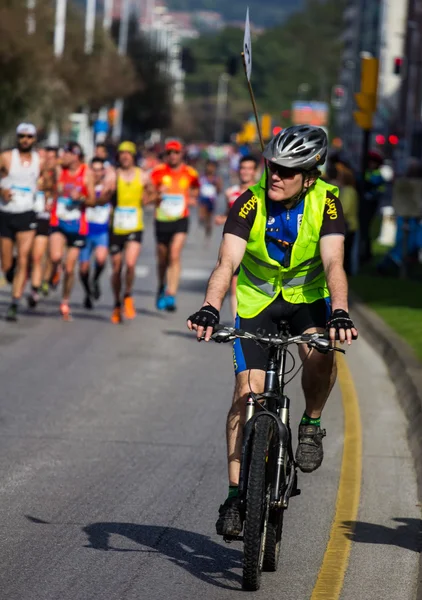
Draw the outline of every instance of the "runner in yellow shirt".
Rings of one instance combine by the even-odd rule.
[[[127,319],[133,319],[137,316],[132,293],[135,276],[136,263],[140,254],[144,227],[143,214],[143,205],[149,200],[152,190],[147,176],[144,171],[135,165],[136,153],[136,147],[134,143],[126,141],[118,146],[118,164],[116,186],[116,191],[113,202],[114,208],[111,221],[110,242],[110,252],[112,263],[112,289],[114,294],[115,306],[110,320],[116,324],[122,322],[123,316]],[[122,268],[125,267],[123,306],[123,315],[122,312]]]

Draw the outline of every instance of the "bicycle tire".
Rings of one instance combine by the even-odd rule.
[[[243,573],[242,588],[248,591],[257,591],[260,586],[264,558],[265,542],[269,512],[269,496],[270,486],[267,475],[268,450],[272,434],[272,418],[263,416],[256,420],[250,457],[248,482],[246,496],[246,511],[244,529],[244,540]]]
[[[263,570],[269,572],[273,572],[277,571],[280,553],[283,525],[284,509],[276,509],[270,512],[270,518],[267,527],[263,566]]]

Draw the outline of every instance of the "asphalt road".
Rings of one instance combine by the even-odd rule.
[[[225,545],[213,529],[218,507],[227,494],[224,428],[233,382],[230,348],[214,344],[197,344],[185,328],[185,318],[200,305],[206,279],[215,259],[219,235],[216,231],[210,248],[205,248],[200,232],[192,232],[185,254],[183,281],[177,314],[158,314],[154,307],[155,284],[153,239],[150,226],[139,268],[135,295],[139,314],[135,322],[113,327],[108,320],[113,305],[105,277],[103,297],[94,313],[82,310],[79,286],[75,296],[74,323],[63,323],[58,317],[58,297],[42,302],[34,315],[24,314],[17,325],[0,322],[0,599],[14,600],[112,600],[205,598],[211,600],[241,597],[241,544]],[[420,518],[414,470],[405,436],[406,424],[384,365],[363,339],[347,355],[359,397],[363,429],[363,474],[359,515],[355,527],[350,560],[341,597],[345,600],[414,600],[418,571],[418,534]],[[278,574],[266,574],[256,598],[295,600],[310,598],[321,565],[334,516],[343,445],[343,415],[339,387],[335,388],[322,419],[327,431],[324,464],[317,473],[299,477],[303,495],[293,499],[285,519],[282,558]],[[296,423],[304,407],[298,379],[290,387]],[[4,311],[8,298],[5,288],[0,291],[0,309]]]

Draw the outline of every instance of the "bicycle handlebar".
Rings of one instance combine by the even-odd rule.
[[[312,333],[289,337],[254,334],[243,330],[217,324],[211,337],[212,340],[218,343],[225,343],[234,341],[237,338],[248,339],[271,346],[287,346],[291,344],[306,344],[323,353],[331,351],[337,351],[345,353],[345,351],[332,345],[326,333]]]

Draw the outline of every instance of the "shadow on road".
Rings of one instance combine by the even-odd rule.
[[[97,522],[84,527],[83,531],[87,534],[89,543],[87,547],[98,550],[122,552],[141,552],[145,549],[125,549],[115,548],[110,545],[110,536],[113,534],[122,536],[154,552],[159,553],[197,578],[217,587],[233,590],[239,590],[241,583],[241,576],[231,571],[242,567],[242,555],[240,551],[216,543],[206,536],[196,533],[171,527],[142,525],[132,523],[104,522]]]
[[[416,552],[421,552],[422,548],[422,539],[421,535],[422,529],[422,520],[413,518],[397,518],[392,519],[395,523],[399,523],[399,527],[385,527],[387,526],[363,522],[343,522],[345,528],[354,530],[352,533],[345,533],[346,537],[354,542],[373,544],[392,545]]]

